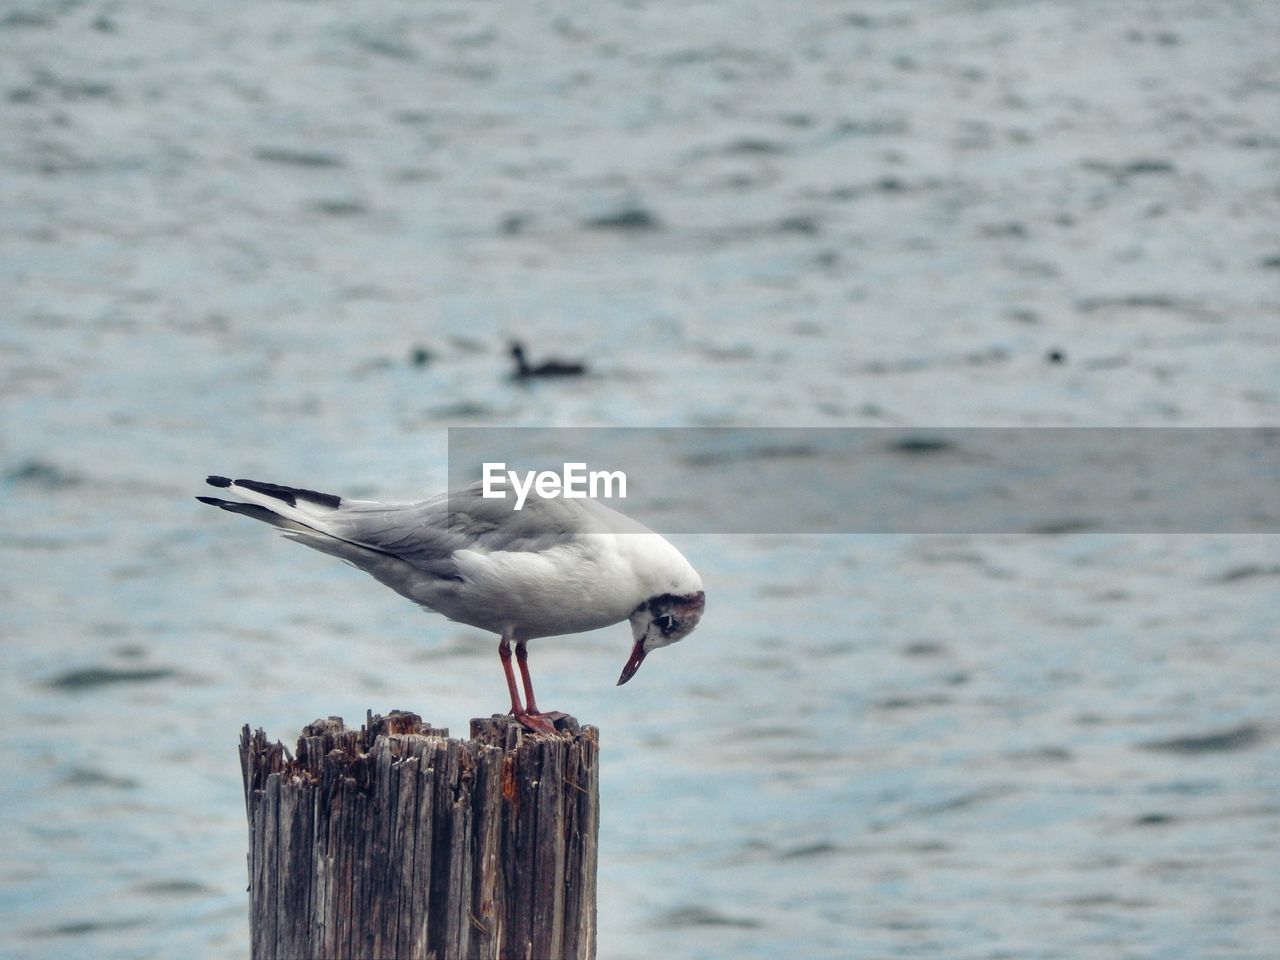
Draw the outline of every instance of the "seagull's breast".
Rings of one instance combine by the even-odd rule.
[[[524,639],[590,631],[625,620],[646,595],[643,580],[618,548],[616,535],[591,533],[537,552],[461,550],[454,554],[454,563],[464,582],[457,584],[456,601],[435,607],[450,618],[498,633],[511,628]]]

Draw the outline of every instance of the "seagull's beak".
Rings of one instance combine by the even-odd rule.
[[[626,684],[638,670],[646,655],[643,636],[636,641],[631,654],[623,669],[617,685]]]

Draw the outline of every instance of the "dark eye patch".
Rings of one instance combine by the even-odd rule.
[[[671,614],[664,614],[655,618],[655,622],[661,631],[665,634],[671,632],[676,625],[676,620]]]

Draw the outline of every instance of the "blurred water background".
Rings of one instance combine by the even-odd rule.
[[[810,2],[407,3],[7,0],[0,4],[0,402],[0,593],[4,630],[0,651],[0,953],[13,957],[240,958],[247,950],[244,813],[235,742],[245,721],[288,741],[313,717],[407,708],[457,732],[503,703],[492,638],[416,610],[362,574],[194,503],[206,472],[254,477],[356,496],[408,499],[444,489],[447,426],[1272,426],[1280,422],[1280,49],[1280,6],[1263,0]],[[539,699],[602,728],[601,958],[1258,958],[1280,943],[1280,774],[1277,674],[1280,550],[1271,535],[689,535],[677,541],[707,581],[708,614],[690,641],[654,656],[628,687],[612,686],[629,647],[626,627],[534,644]],[[534,355],[586,359],[591,375],[558,383],[512,383],[507,345],[518,336]]]

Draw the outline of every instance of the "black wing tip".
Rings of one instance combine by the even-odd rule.
[[[281,501],[291,507],[296,507],[296,495],[293,489],[276,484],[246,479],[240,479],[234,482],[242,488],[266,495]]]
[[[299,499],[333,509],[339,508],[341,504],[341,497],[316,491],[265,482],[246,479],[233,480],[223,476],[211,475],[205,478],[208,485],[225,489],[234,485],[274,498],[293,507]]]
[[[331,509],[337,509],[341,504],[341,498],[336,495],[300,488],[266,482],[241,479],[234,481],[236,485],[279,500],[292,507],[297,505],[299,499]]]

